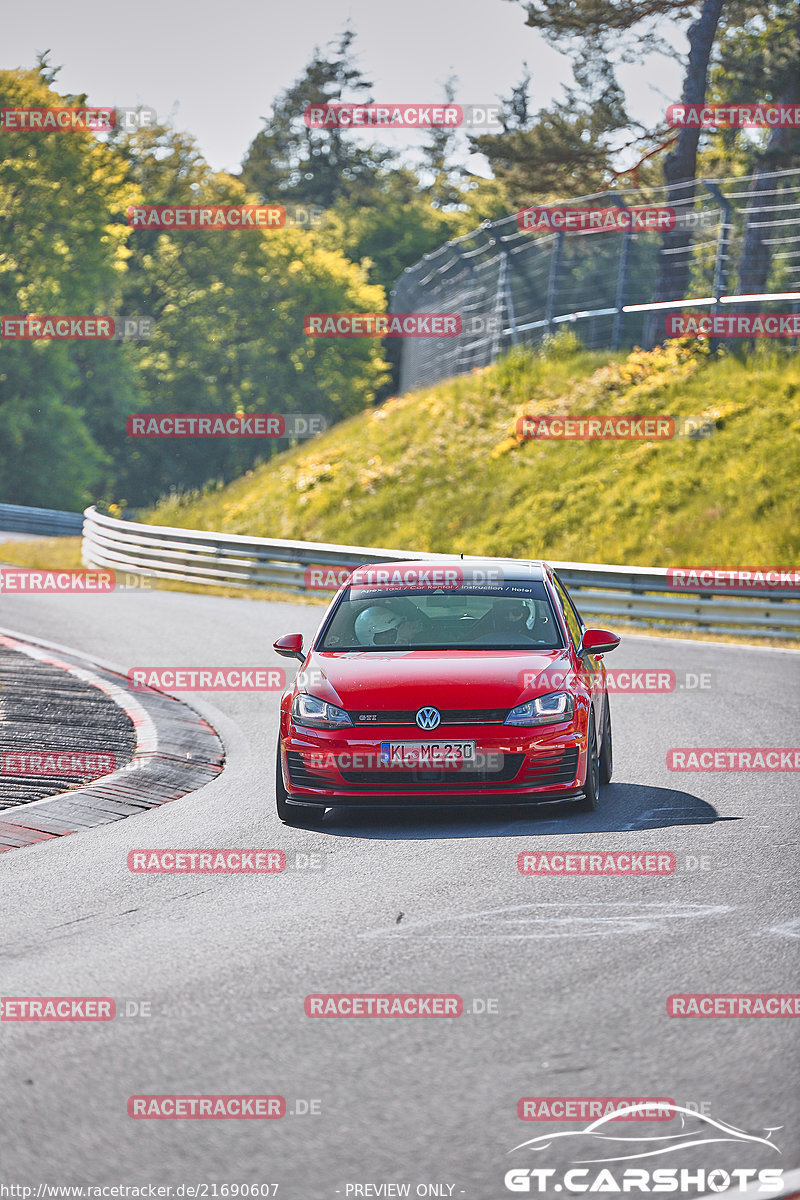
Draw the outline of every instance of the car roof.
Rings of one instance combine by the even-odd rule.
[[[405,571],[411,569],[433,569],[445,566],[463,566],[465,571],[470,569],[484,571],[501,570],[504,579],[518,581],[528,580],[543,581],[550,569],[547,563],[541,560],[527,560],[481,557],[466,557],[457,560],[451,556],[434,557],[429,558],[408,560],[394,562],[364,563],[360,570],[378,568]]]

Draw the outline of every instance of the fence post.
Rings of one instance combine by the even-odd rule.
[[[619,262],[615,303],[615,312],[612,333],[612,350],[616,352],[620,348],[622,336],[623,307],[625,303],[628,283],[630,251],[632,231],[630,226],[623,231]],[[608,194],[613,203],[622,209],[627,211],[628,206],[624,202],[616,193],[612,192]]]
[[[722,209],[722,219],[717,242],[712,293],[716,299],[715,312],[721,311],[720,296],[727,287],[727,269],[728,247],[730,237],[732,205],[728,198],[723,195],[718,186],[709,180],[704,179],[700,181],[719,203]]]
[[[553,335],[554,327],[555,305],[561,262],[564,237],[564,230],[559,230],[556,234],[556,239],[551,260],[547,296],[545,318],[549,333]]]
[[[722,217],[717,242],[712,290],[712,294],[716,300],[713,311],[715,315],[722,311],[721,295],[727,288],[727,269],[728,247],[730,235],[732,206],[730,201],[723,195],[718,186],[711,181],[703,179],[702,184],[720,204],[722,211]],[[710,338],[709,343],[710,354],[715,355],[719,347],[719,338]]]
[[[516,347],[519,342],[513,298],[510,285],[509,250],[503,245],[501,237],[497,234],[492,223],[487,220],[482,227],[500,253],[500,263],[494,308],[495,312],[501,314],[504,306],[508,316],[510,337],[512,346]],[[495,361],[500,347],[501,329],[495,329],[493,337],[491,355],[491,361]]]

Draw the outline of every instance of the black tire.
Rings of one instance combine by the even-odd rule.
[[[587,772],[582,797],[577,801],[577,806],[580,811],[592,811],[596,810],[599,800],[600,774],[594,718],[593,714],[590,710],[589,717],[589,727],[587,753]]]
[[[281,767],[281,746],[279,737],[276,752],[276,778],[275,787],[277,815],[282,822],[288,825],[296,827],[318,827],[324,818],[325,808],[321,807],[318,809],[309,807],[289,805]]]
[[[602,743],[599,762],[599,777],[601,786],[607,784],[611,781],[613,773],[613,748],[609,697],[606,694]]]

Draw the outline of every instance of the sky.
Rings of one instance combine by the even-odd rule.
[[[452,74],[459,76],[456,104],[492,103],[520,80],[526,59],[532,75],[533,109],[548,105],[572,79],[569,58],[550,48],[536,31],[525,27],[523,5],[505,0],[343,0],[161,0],[156,4],[100,3],[96,0],[40,0],[34,5],[15,5],[13,21],[4,21],[2,68],[34,67],[37,52],[50,50],[50,64],[63,66],[53,86],[65,93],[87,93],[90,105],[145,106],[197,138],[202,153],[214,169],[236,171],[274,96],[300,75],[316,44],[323,47],[349,23],[357,34],[355,46],[360,68],[374,82],[373,99],[389,103],[430,103],[442,99],[445,80]],[[656,123],[667,104],[680,99],[681,69],[674,60],[659,58],[624,66],[619,72],[633,117]],[[381,139],[412,161],[423,136],[410,130],[382,131]],[[683,50],[684,42],[676,30],[675,43]]]

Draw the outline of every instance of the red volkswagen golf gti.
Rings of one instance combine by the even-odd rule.
[[[332,600],[310,649],[304,652],[302,634],[288,634],[273,644],[278,654],[299,659],[303,668],[282,698],[276,770],[277,809],[283,822],[303,824],[320,820],[327,806],[396,807],[451,805],[531,804],[543,801],[574,800],[587,809],[597,808],[600,786],[612,778],[611,720],[602,655],[617,647],[620,638],[605,630],[587,629],[557,573],[547,563],[489,559],[435,559],[367,566],[354,570]]]

